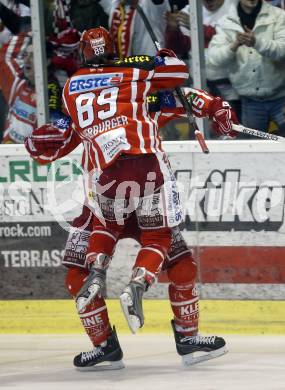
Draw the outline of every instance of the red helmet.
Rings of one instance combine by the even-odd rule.
[[[88,64],[105,62],[109,59],[112,59],[116,56],[113,42],[109,33],[104,27],[99,27],[93,29],[85,30],[82,34],[80,41],[80,52],[82,56],[84,63]]]

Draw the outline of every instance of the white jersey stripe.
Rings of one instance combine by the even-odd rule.
[[[66,83],[63,89],[62,96],[62,100],[63,98],[65,108],[67,111],[69,115],[70,116],[71,116],[69,110],[68,105],[66,101],[64,91],[66,87]]]
[[[12,37],[10,41],[6,52],[5,59],[6,64],[9,66],[11,73],[15,76],[13,77],[17,77],[17,74],[15,69],[11,61],[13,54],[17,41],[18,38],[15,36],[13,37]]]
[[[154,147],[155,145],[155,127],[156,125],[149,115],[147,109],[147,95],[151,86],[151,85],[150,81],[146,81],[146,85],[145,90],[143,96],[143,98],[145,102],[145,104],[143,104],[143,116],[145,120],[145,123],[147,123],[149,127],[150,148],[152,152],[153,153],[157,152],[156,151]],[[154,73],[152,72],[151,72],[152,74]]]
[[[159,150],[160,150],[159,145],[159,134],[157,129],[155,136],[155,142],[154,147],[156,151]],[[154,121],[158,129],[158,121],[160,114],[161,116],[161,111],[157,111],[159,112],[156,112],[154,117]]]
[[[140,149],[142,153],[146,153],[144,137],[143,136],[142,129],[142,125],[141,121],[139,121],[137,116],[138,104],[136,101],[138,92],[137,89],[137,82],[136,82],[139,78],[139,69],[134,68],[133,73],[133,78],[131,84],[131,98],[133,110],[133,118],[137,123],[137,131],[138,137],[140,141]]]
[[[176,72],[174,73],[155,73],[154,77],[153,77],[154,79],[159,78],[180,78],[184,80],[189,76],[188,73],[180,73]]]

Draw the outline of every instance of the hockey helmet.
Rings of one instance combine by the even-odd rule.
[[[103,27],[93,28],[94,29],[85,30],[82,34],[80,41],[80,51],[82,59],[85,64],[96,64],[108,62],[108,60],[114,59],[116,56],[114,45],[109,32]]]

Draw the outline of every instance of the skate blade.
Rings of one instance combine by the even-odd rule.
[[[89,296],[87,298],[85,297],[79,296],[76,301],[76,305],[78,313],[80,314],[84,312],[88,304],[96,297],[100,290],[100,286],[99,285],[95,285],[93,286]]]
[[[117,370],[125,368],[125,366],[122,360],[118,360],[120,361],[108,362],[103,362],[96,365],[85,367],[75,367],[77,371],[100,371]]]
[[[217,350],[207,353],[207,352],[202,355],[198,356],[195,357],[193,353],[191,354],[186,355],[182,356],[182,362],[183,366],[187,367],[206,361],[219,357],[227,353],[228,351],[226,347],[225,346],[221,348],[220,348]]]
[[[135,334],[140,327],[141,329],[141,323],[139,317],[135,315],[129,313],[129,307],[130,309],[133,305],[132,299],[128,293],[122,293],[120,297],[120,299],[121,307],[129,327],[132,333]]]

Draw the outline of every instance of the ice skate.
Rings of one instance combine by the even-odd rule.
[[[135,281],[131,281],[125,288],[120,296],[120,301],[122,309],[129,326],[130,330],[135,334],[137,330],[143,326],[144,322],[144,318],[142,304],[142,298],[145,288],[143,284]]]
[[[174,333],[177,351],[180,356],[182,356],[182,362],[184,366],[190,366],[202,362],[224,355],[227,351],[225,344],[225,340],[221,337],[213,336],[203,336],[199,335],[195,336],[185,336],[181,333],[176,330],[175,327],[174,321],[171,322]]]
[[[90,351],[81,353],[74,358],[74,365],[78,370],[87,371],[115,370],[124,368],[124,364],[122,360],[123,354],[117,336],[116,331],[114,327],[110,335],[106,341],[105,344],[94,347],[94,349]]]

